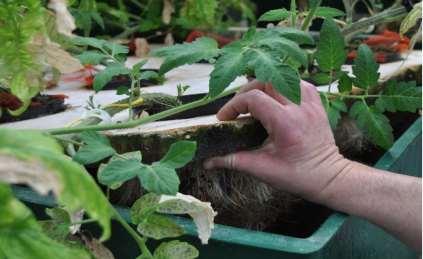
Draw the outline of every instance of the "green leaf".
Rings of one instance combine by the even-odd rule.
[[[316,11],[315,12],[315,16],[318,17],[329,18],[333,18],[343,16],[346,14],[344,12],[338,9],[330,7],[317,7]]]
[[[92,12],[91,15],[92,18],[97,24],[98,25],[104,30],[105,28],[104,22],[101,16],[98,12]]]
[[[256,37],[255,45],[259,48],[263,47],[271,49],[280,54],[277,56],[285,57],[289,57],[293,60],[298,62],[306,68],[308,64],[308,58],[305,51],[300,48],[297,43],[286,38],[282,37],[278,37],[270,36],[272,37],[267,37],[268,34],[264,33],[258,33]]]
[[[168,258],[177,259],[193,259],[198,257],[199,253],[197,249],[193,246],[185,242],[177,241],[179,240],[173,240],[175,241],[165,242],[161,243],[158,248],[154,251],[154,259],[170,259]]]
[[[160,68],[160,74],[164,74],[169,71],[179,66],[186,64],[192,64],[199,61],[204,59],[208,60],[218,55],[219,51],[217,42],[213,39],[205,37],[202,37],[191,43],[177,44],[169,47],[163,48],[153,52],[153,55],[166,58]]]
[[[86,51],[81,54],[76,56],[84,66],[85,65],[89,64],[92,65],[96,65],[100,63],[105,59],[107,59],[107,56],[104,54],[98,51]]]
[[[310,76],[310,80],[314,83],[312,84],[319,85],[326,85],[330,83],[331,79],[329,73],[325,72],[318,72],[316,73],[312,73]]]
[[[266,52],[265,50],[256,49],[250,50],[246,54],[249,61],[248,66],[250,69],[254,70],[256,78],[260,81],[265,83],[270,82],[277,91],[286,97],[290,100],[295,103],[299,104],[301,99],[300,86],[300,79],[298,73],[294,69],[287,65],[282,63],[277,59],[275,59],[276,53]]]
[[[174,169],[160,164],[161,163],[157,163],[150,166],[146,166],[142,168],[142,170],[139,175],[138,175],[141,181],[142,185],[147,191],[152,192],[158,194],[162,194],[175,195],[179,188],[180,181]]]
[[[21,161],[25,165],[29,163],[33,170],[38,170],[38,175],[44,175],[50,179],[50,182],[42,182],[32,181],[27,183],[38,191],[42,190],[47,191],[52,191],[56,197],[59,204],[65,206],[70,213],[85,209],[90,217],[99,222],[103,229],[102,241],[106,239],[110,236],[110,222],[113,212],[109,203],[90,174],[80,165],[64,155],[61,146],[52,138],[35,131],[23,131],[0,128],[0,155],[6,156]],[[11,172],[6,168],[4,172],[0,172],[0,176]],[[18,170],[15,175],[25,173]]]
[[[61,258],[65,259],[82,258],[91,258],[89,254],[83,250],[74,248],[70,248],[51,239],[42,232],[42,229],[29,209],[22,203],[13,197],[10,187],[0,182],[0,211],[2,215],[0,218],[0,254],[5,258],[40,259],[41,258]]]
[[[138,79],[143,80],[155,80],[160,81],[160,76],[157,72],[153,71],[145,71],[140,74],[140,78]]]
[[[101,164],[98,170],[97,176],[100,183],[108,186],[112,189],[116,189],[120,187],[123,183],[131,179],[136,176],[139,171],[143,166],[141,163],[142,159],[142,155],[140,151],[135,151],[113,156],[109,161],[108,164]]]
[[[368,89],[373,87],[377,85],[380,73],[378,73],[379,65],[375,60],[374,55],[371,49],[365,44],[361,44],[358,49],[357,57],[354,62],[353,68],[353,73],[356,77],[354,80],[356,86],[363,89]]]
[[[168,194],[173,195],[177,193],[180,182],[175,170],[173,168],[169,168],[166,163],[162,165],[159,161],[150,166],[142,164],[139,160],[132,158],[124,160],[122,159],[116,159],[112,160],[106,165],[100,168],[98,176],[99,182],[114,189],[118,187],[123,183],[137,176],[140,180],[142,185],[147,191],[159,194]]]
[[[129,52],[129,51],[128,47],[118,44],[104,40],[90,37],[81,37],[77,36],[77,37],[72,38],[72,42],[76,45],[83,46],[89,46],[100,50],[108,53],[113,56],[121,54],[125,54]]]
[[[358,126],[364,133],[368,137],[370,141],[379,146],[387,150],[393,143],[393,139],[392,128],[389,122],[389,119],[374,107],[369,107],[365,102],[361,101],[357,101],[352,106],[349,113],[350,117],[356,120]]]
[[[86,131],[80,134],[81,140],[86,144],[79,148],[77,153],[74,155],[73,159],[78,162],[85,165],[97,162],[103,159],[111,156],[117,152],[111,146],[108,138],[94,131]]]
[[[179,141],[177,142],[172,144],[169,149],[167,153],[165,155],[160,161],[160,165],[170,167],[168,168],[176,169],[180,168],[184,166],[193,159],[194,156],[196,151],[197,146],[195,141]]]
[[[77,36],[72,38],[72,43],[76,45],[83,46],[88,46],[93,47],[98,49],[102,49],[104,44],[107,41],[99,39],[90,37],[81,37]]]
[[[129,87],[127,86],[119,86],[116,90],[116,94],[119,95],[130,95]]]
[[[135,159],[130,159],[126,160],[115,160],[110,162],[106,165],[101,167],[98,173],[98,179],[100,183],[106,185],[112,189],[116,189],[120,187],[123,183],[135,177],[140,174],[142,169],[143,169],[143,165],[139,161]]]
[[[71,220],[68,212],[65,210],[61,208],[57,207],[53,208],[47,208],[45,209],[45,213],[52,219],[56,221],[70,224],[71,222]]]
[[[105,69],[96,74],[94,79],[93,86],[94,90],[97,92],[101,90],[114,76],[130,74],[130,70],[127,68],[119,64],[114,64],[108,65]]]
[[[184,230],[180,226],[175,223],[168,217],[156,214],[151,214],[140,222],[137,227],[137,231],[148,238],[152,238],[157,240],[165,238],[171,238],[178,237],[184,234]]]
[[[246,63],[244,59],[242,46],[239,42],[237,43],[229,44],[222,49],[222,57],[218,58],[215,64],[214,69],[211,74],[209,86],[209,93],[211,97],[216,97],[222,92],[239,76],[246,72]]]
[[[127,54],[129,51],[128,47],[122,45],[107,41],[106,40],[103,46],[106,50],[108,50],[111,55],[114,56],[122,54]]]
[[[290,17],[291,12],[285,9],[286,8],[282,8],[280,9],[270,10],[259,17],[258,21],[266,21],[270,22],[275,21],[282,21]]]
[[[414,113],[422,107],[422,87],[417,87],[415,82],[404,82],[388,81],[386,88],[382,91],[382,96],[377,99],[375,103],[376,107],[381,111],[398,112],[396,111],[406,112],[410,112]]]
[[[352,80],[348,75],[347,73],[343,72],[342,71],[338,82],[338,88],[339,92],[344,93],[348,93],[352,91],[352,84],[353,84]]]
[[[60,242],[65,243],[70,232],[70,228],[71,220],[68,212],[61,208],[58,207],[54,208],[49,208],[45,209],[46,214],[52,219],[48,220],[44,220],[39,222],[42,227],[45,234],[54,240]]]
[[[141,162],[142,160],[142,155],[141,151],[133,151],[125,153],[117,155],[116,155],[112,157],[111,158],[109,162],[119,160],[125,161],[129,159],[138,160],[136,161]]]
[[[347,112],[347,107],[345,103],[341,100],[339,99],[329,100],[325,94],[321,92],[321,97],[322,103],[326,111],[330,125],[333,131],[334,130],[335,130],[341,117],[341,112]]]
[[[325,19],[320,32],[320,38],[319,42],[317,46],[316,59],[318,63],[320,69],[325,72],[338,71],[344,63],[346,59],[347,55],[346,55],[344,38],[340,30],[336,24],[332,19]]]
[[[156,209],[160,199],[160,196],[153,193],[149,193],[142,196],[142,197],[135,201],[130,210],[131,220],[132,223],[138,225],[144,218],[153,213],[154,213]]]
[[[278,27],[274,28],[267,29],[262,33],[266,33],[269,37],[277,37],[275,36],[283,37],[290,40],[295,42],[301,45],[303,44],[312,45],[314,44],[314,41],[312,37],[309,33],[293,28],[287,27],[283,28],[281,27]]]
[[[177,24],[185,28],[210,28],[216,25],[217,21],[216,20],[217,13],[219,5],[219,0],[186,0],[182,2],[182,6],[179,12],[179,19],[177,20]]]
[[[140,71],[143,66],[148,62],[148,59],[144,59],[146,60],[143,60],[137,63],[133,66],[131,70],[131,74],[136,78],[140,77],[141,73],[141,71]]]
[[[322,1],[320,0],[308,0],[309,9],[317,8],[319,5],[320,7],[320,5]]]

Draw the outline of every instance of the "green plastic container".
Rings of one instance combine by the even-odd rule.
[[[211,239],[208,245],[201,245],[196,236],[196,231],[192,221],[182,218],[175,218],[185,229],[188,235],[183,238],[197,247],[200,251],[200,258],[229,258],[233,259],[264,258],[381,258],[386,259],[419,258],[420,256],[381,229],[361,219],[339,213],[333,213],[309,238],[300,238],[236,228],[222,225],[216,225]],[[400,173],[421,177],[422,165],[421,161],[422,153],[421,147],[422,143],[421,117],[395,142],[391,149],[376,163],[375,167]],[[117,258],[135,258],[138,254],[137,247],[135,243],[118,224],[113,224],[113,237],[106,244],[114,253]],[[41,217],[45,206],[51,206],[54,202],[51,197],[41,197],[29,189],[20,187],[14,187],[15,192],[18,197],[29,204],[35,211],[37,215]],[[129,220],[129,210],[125,208],[118,208],[125,219]]]

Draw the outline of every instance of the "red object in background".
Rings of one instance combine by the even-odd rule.
[[[393,53],[375,52],[375,59],[377,63],[384,63],[389,62],[393,59],[394,59],[396,55],[397,54]],[[349,52],[347,57],[350,61],[354,60],[357,56],[357,51],[355,50]]]
[[[86,87],[91,88],[92,88],[93,83],[94,79],[94,75],[99,71],[92,65],[89,64],[84,66],[84,68],[74,73],[69,74],[62,76],[62,80],[65,82],[70,82],[77,81],[83,83]]]
[[[185,42],[192,42],[199,38],[206,36],[215,39],[218,43],[219,47],[222,47],[232,42],[234,40],[214,33],[206,33],[198,30],[194,30],[190,32],[186,38]]]
[[[400,54],[408,50],[409,49],[410,39],[405,36],[401,37],[398,33],[388,30],[384,30],[383,32],[377,35],[371,36],[362,42],[367,45],[375,52],[375,58],[378,63],[384,63],[389,62],[396,58]],[[356,49],[348,53],[348,60],[351,61],[355,59],[357,55]]]
[[[6,108],[12,110],[16,110],[20,108],[22,104],[22,103],[17,97],[12,94],[5,92],[0,92],[0,107],[2,108]]]
[[[405,36],[401,37],[401,35],[395,32],[388,30],[384,30],[381,34],[373,36],[371,36],[367,39],[362,42],[372,47],[380,47],[389,49],[395,51],[393,52],[401,53],[405,51],[409,48],[410,39],[409,38]]]

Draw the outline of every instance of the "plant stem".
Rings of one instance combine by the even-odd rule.
[[[54,136],[57,140],[65,142],[78,146],[82,146],[84,144],[82,143],[71,139],[63,138],[62,138],[58,136]]]
[[[139,248],[141,251],[142,255],[146,255],[147,257],[151,258],[153,257],[151,253],[147,247],[145,243],[146,243],[146,239],[142,237],[129,225],[115,209],[112,210],[114,210],[115,218],[125,229],[137,243]]]
[[[240,87],[237,87],[226,91],[215,97],[211,97],[207,96],[202,99],[193,102],[178,106],[174,108],[166,110],[162,112],[152,115],[138,119],[123,123],[115,124],[92,125],[84,126],[59,128],[55,129],[49,129],[45,131],[52,135],[60,135],[67,134],[76,133],[84,131],[100,131],[131,128],[140,125],[159,120],[188,110],[203,106],[216,100],[217,99],[230,95],[237,92]]]
[[[347,99],[361,99],[363,100],[367,98],[377,98],[381,96],[382,95],[347,95],[336,93],[326,93],[324,94],[336,97],[339,97]]]
[[[136,81],[135,79],[131,74],[130,79],[131,80],[130,93],[128,106],[129,114],[129,120],[130,122],[133,118],[133,102],[134,92],[134,88]]]
[[[296,28],[296,0],[291,0],[290,8],[291,14],[291,27]]]
[[[331,70],[329,74],[330,78],[328,89],[328,93],[330,94],[331,93],[331,89],[333,82],[333,71]]]
[[[308,31],[309,26],[313,19],[316,11],[319,6],[320,6],[321,2],[320,0],[319,2],[312,7],[308,13],[306,18],[302,25],[301,30],[304,31]]]
[[[82,220],[73,222],[72,221],[70,225],[74,225],[83,224],[92,223],[98,221],[95,219],[85,219],[87,220]]]
[[[343,35],[346,36],[350,36],[353,34],[361,31],[367,29],[368,26],[380,24],[380,23],[394,21],[399,19],[403,17],[407,14],[407,11],[405,7],[401,6],[397,7],[390,8],[382,12],[365,19],[355,22],[349,25],[342,30]]]
[[[115,36],[114,39],[117,39],[126,38],[137,31],[139,29],[139,25],[138,25],[131,27],[127,27],[123,32]]]

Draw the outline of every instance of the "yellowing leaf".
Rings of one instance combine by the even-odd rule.
[[[12,184],[26,184],[30,186],[39,193],[43,195],[47,195],[51,191],[56,195],[60,194],[63,188],[61,183],[56,174],[37,160],[33,160],[23,161],[13,156],[0,153],[0,181]]]
[[[401,35],[406,33],[417,24],[420,19],[421,21],[422,15],[422,2],[421,2],[414,4],[413,8],[408,14],[402,21],[400,27],[400,31]]]
[[[66,0],[50,0],[48,7],[55,11],[56,17],[56,23],[57,31],[67,36],[72,36],[72,31],[76,29],[76,27],[75,22],[73,17],[68,10]]]
[[[182,242],[177,240],[173,240],[173,241],[161,243],[154,253],[154,259],[170,259],[168,258],[177,259],[193,259],[198,257],[199,253],[197,249],[193,246],[185,242]]]
[[[180,226],[175,223],[169,218],[165,216],[156,214],[149,215],[140,222],[137,227],[137,231],[144,236],[158,240],[160,239],[167,238],[178,237],[184,234],[184,230]]]
[[[45,50],[45,54],[46,62],[50,65],[58,70],[62,73],[70,73],[78,71],[84,68],[83,67],[79,60],[70,55],[69,53],[61,48],[59,44],[54,43],[48,41],[44,48]]]
[[[190,195],[185,195],[178,192],[175,196],[163,195],[160,196],[158,212],[166,213],[179,214],[188,214],[192,217],[197,228],[198,235],[202,243],[203,244],[207,244],[210,237],[211,233],[214,228],[214,218],[217,214],[211,206],[211,203],[207,202],[203,202]],[[181,209],[182,208],[181,204],[184,204],[185,210]],[[176,209],[171,211],[172,205]],[[193,211],[193,205],[196,208]],[[175,204],[180,204],[176,207]]]

